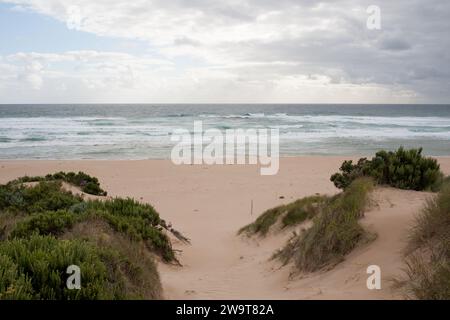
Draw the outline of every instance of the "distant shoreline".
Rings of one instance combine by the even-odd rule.
[[[89,161],[98,162],[124,162],[128,161],[132,162],[147,161],[162,161],[173,162],[168,158],[126,158],[118,159],[96,158],[72,158],[74,159],[64,158],[59,159],[57,158],[41,158],[43,159],[25,158],[7,159],[0,158],[0,162],[35,162],[43,162],[47,161],[52,162],[91,162]],[[347,159],[358,159],[364,157],[370,158],[370,157],[374,156],[374,153],[369,153],[367,154],[311,154],[289,155],[280,155],[280,160],[284,159],[301,158],[324,158]],[[450,154],[446,155],[436,155],[424,154],[425,156],[440,159],[440,158],[445,159],[450,158]],[[224,165],[216,164],[212,165],[202,164],[194,164],[197,166],[230,166],[230,164],[222,164]],[[231,164],[231,166],[243,166],[240,164]],[[254,165],[246,164],[245,165],[253,166]]]

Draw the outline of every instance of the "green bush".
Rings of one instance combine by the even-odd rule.
[[[0,211],[16,212],[22,214],[31,214],[31,216],[18,223],[10,235],[14,237],[24,237],[35,232],[42,235],[52,234],[57,235],[72,227],[74,223],[78,223],[90,215],[100,217],[106,221],[117,231],[125,234],[135,240],[142,240],[146,242],[148,247],[160,254],[165,261],[176,261],[169,238],[161,231],[166,227],[164,222],[154,208],[148,204],[143,204],[129,198],[125,199],[120,198],[97,200],[84,200],[80,197],[62,189],[60,180],[48,181],[49,175],[33,186],[25,186],[17,182],[0,185]],[[51,174],[52,179],[59,179],[64,173]],[[23,182],[36,179],[36,177],[25,177]],[[73,177],[80,177],[79,174]]]
[[[60,182],[56,181],[46,182],[48,181],[42,181],[33,186],[27,187],[16,184],[0,185],[0,210],[16,211],[26,213],[52,211],[63,209],[67,209],[76,204],[82,201],[81,197],[73,195],[71,192],[62,190]]]
[[[42,235],[59,235],[71,228],[75,224],[84,220],[90,217],[98,217],[104,220],[115,230],[120,233],[125,234],[135,241],[142,240],[146,242],[149,248],[160,254],[165,261],[172,261],[176,260],[169,238],[162,232],[161,227],[158,227],[157,221],[160,221],[159,216],[153,208],[146,204],[141,204],[131,199],[124,199],[116,198],[116,199],[104,201],[89,201],[78,203],[71,207],[67,210],[49,211],[33,214],[17,223],[15,227],[12,231],[10,237],[27,237],[34,233]]]
[[[17,264],[13,261],[10,257],[0,253],[0,300],[24,300],[33,298],[33,290],[32,285],[30,279],[23,274],[19,272]]]
[[[11,234],[11,237],[20,237],[24,238],[29,236],[34,233],[42,235],[58,235],[62,233],[67,229],[71,228],[76,222],[81,220],[81,216],[62,210],[56,211],[49,211],[32,215],[17,223]]]
[[[336,173],[332,175],[330,179],[338,189],[343,189],[347,188],[355,179],[365,176],[369,176],[370,166],[370,161],[365,158],[360,158],[357,163],[358,164],[353,164],[353,160],[348,160],[344,161],[339,169],[342,173]]]
[[[0,243],[0,299],[48,299],[55,300],[102,299],[116,299],[125,298],[124,287],[124,279],[118,278],[117,270],[120,264],[120,258],[105,250],[100,250],[88,243],[76,240],[70,241],[60,241],[52,237],[35,235],[27,239],[16,239]],[[78,290],[67,289],[66,282],[68,275],[66,271],[69,265],[78,265],[81,270],[81,283],[82,289]]]
[[[152,206],[140,203],[132,199],[122,199],[86,200],[62,189],[62,181],[69,181],[73,184],[82,185],[92,193],[98,186],[98,179],[74,173],[59,173],[42,177],[24,177],[0,186],[0,299],[133,299],[137,298],[154,299],[161,298],[161,286],[153,255],[158,254],[166,261],[176,261],[169,239],[163,231],[167,227]],[[82,273],[82,290],[67,290],[65,282],[67,278],[66,267],[72,264],[79,265]],[[105,230],[96,229],[96,223],[106,226]],[[37,182],[33,185],[24,185],[28,182]]]
[[[422,149],[414,149],[406,150],[400,147],[396,152],[380,150],[370,161],[362,157],[355,165],[351,160],[345,161],[340,168],[340,173],[333,174],[330,179],[337,188],[344,189],[348,187],[354,179],[364,176],[368,176],[374,178],[377,183],[387,185],[401,189],[437,191],[442,183],[443,175],[438,164],[436,159],[423,157],[422,154]]]
[[[172,261],[176,260],[169,238],[161,231],[161,229],[149,224],[146,220],[141,217],[137,217],[123,216],[106,211],[98,211],[94,214],[101,217],[108,222],[111,227],[118,232],[128,235],[134,240],[144,240],[150,248],[160,254],[165,261]]]
[[[370,238],[368,233],[359,225],[358,220],[362,215],[368,200],[368,194],[373,187],[373,180],[370,178],[359,178],[352,182],[350,186],[343,192],[333,197],[327,201],[321,206],[320,211],[314,218],[312,227],[303,232],[302,234],[294,236],[283,249],[274,255],[286,263],[292,259],[300,271],[315,271],[322,268],[339,262],[359,243],[364,239],[368,240]]]
[[[32,177],[26,176],[20,178],[13,181],[15,183],[37,182],[46,181],[64,181],[75,186],[80,187],[83,192],[90,194],[102,196],[106,196],[107,192],[102,189],[98,180],[96,177],[93,177],[81,171],[77,173],[71,172],[61,172],[63,171],[53,174],[49,174],[44,177],[40,176],[36,176]]]
[[[150,225],[157,226],[161,221],[159,215],[151,205],[141,203],[133,199],[129,198],[124,199],[122,198],[115,198],[113,199],[107,199],[103,201],[97,200],[88,201],[89,206],[88,207],[93,209],[100,210],[104,210],[114,215],[119,215],[125,217],[136,217],[140,218]]]
[[[97,200],[87,201],[87,209],[106,220],[116,231],[126,234],[136,240],[143,240],[147,243],[149,247],[155,250],[167,261],[172,261],[176,259],[173,252],[169,238],[161,231],[163,220],[161,220],[158,214],[151,205],[139,203],[133,199],[114,198],[103,201]]]

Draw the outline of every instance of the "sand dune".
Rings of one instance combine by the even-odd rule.
[[[258,166],[176,166],[165,160],[115,161],[0,161],[0,182],[2,183],[22,175],[41,175],[62,170],[69,171],[81,170],[98,177],[110,196],[129,196],[153,204],[163,218],[172,223],[175,228],[191,239],[191,245],[183,244],[174,239],[174,248],[181,251],[178,256],[183,267],[171,266],[160,263],[159,268],[166,298],[209,299],[379,299],[402,298],[401,293],[392,291],[389,279],[400,274],[402,265],[401,251],[405,243],[406,232],[419,208],[430,194],[421,192],[395,190],[390,188],[378,188],[372,196],[378,204],[368,211],[361,222],[378,235],[378,239],[354,251],[340,264],[330,271],[300,276],[290,277],[291,266],[280,267],[279,263],[268,260],[273,252],[282,246],[290,236],[289,232],[272,233],[265,239],[239,237],[235,235],[239,228],[252,221],[267,208],[315,193],[333,194],[338,191],[329,180],[329,176],[338,169],[341,162],[349,157],[297,157],[281,159],[279,175],[273,176],[260,176]],[[371,264],[380,265],[382,272],[382,290],[371,290],[366,289],[366,267]],[[444,173],[450,173],[450,157],[439,158]]]
[[[231,234],[223,239],[222,246],[214,249],[214,253],[207,254],[195,248],[195,236],[192,248],[177,246],[184,250],[182,259],[187,265],[183,268],[169,268],[165,266],[160,269],[168,298],[229,299],[252,298],[263,299],[391,299],[402,298],[402,294],[391,289],[393,278],[400,275],[402,266],[401,252],[405,244],[407,228],[411,225],[414,214],[418,211],[429,194],[421,192],[394,190],[390,188],[379,188],[374,192],[373,197],[377,204],[365,214],[362,224],[378,235],[376,240],[355,250],[341,263],[329,271],[316,272],[312,274],[291,276],[292,265],[282,266],[276,262],[270,260],[271,255],[287,241],[290,232],[273,232],[263,239],[259,238],[248,239]],[[366,267],[373,264],[379,265],[382,272],[382,290],[368,290],[366,286]],[[203,232],[197,240],[208,244],[213,235]]]

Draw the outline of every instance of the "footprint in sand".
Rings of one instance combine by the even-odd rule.
[[[196,294],[196,291],[194,290],[185,290],[185,294],[190,295]]]

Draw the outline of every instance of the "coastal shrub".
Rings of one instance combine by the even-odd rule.
[[[156,299],[161,298],[161,287],[159,275],[152,251],[147,249],[141,242],[134,241],[125,235],[115,231],[107,222],[98,217],[90,216],[67,231],[60,238],[64,240],[82,239],[90,242],[100,248],[107,248],[115,251],[122,256],[120,272],[127,280],[125,283],[125,289],[127,293],[127,297],[131,297],[149,299]]]
[[[47,181],[63,181],[75,186],[79,187],[83,192],[94,195],[102,196],[106,196],[107,192],[101,188],[98,179],[87,174],[81,171],[77,173],[73,172],[61,172],[63,171],[53,174],[49,174],[45,176],[35,176],[31,177],[27,176],[22,177],[13,181],[15,183],[19,182],[20,183],[36,182]]]
[[[321,206],[320,211],[313,219],[313,226],[299,235],[294,236],[283,249],[274,255],[286,263],[292,260],[300,271],[312,272],[327,266],[340,262],[344,257],[348,253],[359,243],[364,240],[369,240],[370,236],[357,221],[362,215],[368,201],[368,193],[372,190],[374,183],[372,178],[358,178],[350,184],[344,192],[334,196]]]
[[[88,201],[88,208],[99,210],[104,210],[114,215],[118,215],[126,217],[137,217],[141,218],[148,224],[155,226],[160,224],[161,220],[158,213],[156,211],[151,205],[141,203],[133,199],[129,198],[116,198],[112,199],[107,199],[103,201],[99,200],[94,200]]]
[[[132,199],[121,199],[87,200],[62,189],[62,181],[68,179],[76,183],[77,175],[59,173],[43,177],[25,177],[0,186],[0,299],[160,299],[162,290],[159,277],[154,260],[154,254],[160,255],[165,262],[177,261],[169,239],[162,229],[174,232],[159,216],[152,206],[140,203]],[[67,266],[77,264],[82,270],[82,290],[67,290],[65,282],[68,276],[66,272]]]
[[[10,234],[10,238],[23,237],[27,237],[35,233],[42,235],[59,235],[73,227],[73,225],[90,217],[98,217],[106,221],[117,232],[125,234],[135,241],[143,241],[166,261],[176,261],[175,256],[169,239],[155,223],[160,218],[143,214],[152,207],[125,199],[113,199],[109,204],[93,201],[81,202],[87,206],[83,212],[77,212],[61,210],[55,211],[48,211],[31,215],[18,222]],[[114,207],[114,203],[127,203],[132,205],[136,210],[134,215],[131,211],[126,211],[131,207],[123,206],[123,211],[119,209],[121,207]],[[138,214],[140,207],[142,215]],[[152,215],[157,214],[153,209]],[[76,207],[81,207],[79,202]]]
[[[42,235],[58,235],[89,216],[98,216],[106,221],[117,231],[125,234],[136,241],[143,241],[153,250],[162,256],[165,261],[176,261],[169,238],[163,231],[167,227],[156,211],[151,205],[141,203],[129,198],[124,199],[120,198],[97,200],[84,200],[80,197],[62,189],[61,180],[47,181],[48,176],[43,180],[34,185],[25,186],[18,182],[0,185],[0,212],[12,212],[29,215],[20,220],[8,235],[12,237],[25,237],[35,233]],[[51,179],[60,179],[64,173],[51,174]],[[35,177],[19,179],[26,183],[37,178]],[[74,181],[82,175],[71,176],[70,172],[67,176]],[[5,236],[2,226],[0,226],[0,236]],[[97,181],[96,177],[91,180]]]
[[[159,253],[165,261],[176,261],[169,238],[162,232],[162,230],[154,226],[147,224],[146,220],[140,217],[128,217],[119,215],[104,211],[98,211],[97,215],[103,218],[115,230],[120,233],[124,233],[134,240],[143,240],[152,249]]]
[[[165,225],[164,221],[160,219],[159,215],[151,205],[139,203],[133,199],[114,198],[102,201],[98,200],[87,201],[87,209],[104,219],[117,231],[126,234],[136,240],[144,240],[148,245],[162,256],[165,261],[174,261],[175,257],[171,245],[169,238],[161,231]]]
[[[11,234],[11,237],[27,237],[32,234],[35,233],[42,235],[57,235],[63,233],[67,229],[72,227],[76,222],[81,220],[79,215],[75,215],[72,213],[62,210],[56,211],[49,211],[32,215],[28,217],[17,223]]]
[[[23,274],[19,272],[17,264],[13,261],[10,257],[0,253],[0,300],[21,300],[32,299],[32,294],[33,290],[32,285],[30,279]]]
[[[88,202],[83,201],[75,204],[71,206],[68,210],[71,213],[77,214],[81,214],[86,213],[89,207],[89,206]]]
[[[119,277],[117,271],[120,264],[120,258],[105,250],[101,250],[85,242],[76,240],[70,241],[61,241],[49,236],[39,236],[35,235],[27,239],[16,239],[0,243],[1,270],[0,275],[0,299],[39,299],[63,300],[68,299],[72,300],[83,299],[118,299],[126,297],[124,290],[124,280]],[[82,290],[69,290],[66,285],[67,275],[66,270],[69,265],[78,265],[82,271]]]
[[[341,172],[333,174],[330,179],[338,189],[345,189],[356,179],[363,176],[368,176],[374,178],[377,183],[402,189],[419,190],[417,191],[426,190],[437,191],[442,183],[443,179],[443,175],[438,164],[436,159],[426,157],[422,156],[422,148],[405,150],[402,146],[396,151],[380,151],[370,160],[362,157],[355,165],[351,160],[345,161],[340,168]]]
[[[403,282],[406,286],[407,294],[419,299],[430,299],[435,300],[439,299],[450,300],[450,183],[446,182],[442,187],[440,192],[433,199],[429,200],[417,218],[414,226],[411,231],[410,241],[406,253],[406,278]]]
[[[339,169],[342,173],[336,173],[332,175],[330,179],[338,189],[343,189],[347,188],[355,179],[365,176],[369,176],[370,166],[370,161],[365,158],[360,158],[357,163],[358,164],[353,164],[353,160],[348,160],[344,161]]]
[[[46,182],[48,181],[42,181],[33,186],[26,187],[22,185],[13,184],[1,185],[0,188],[0,210],[6,210],[27,213],[37,212],[52,211],[63,209],[67,209],[76,204],[82,201],[81,197],[73,195],[71,192],[62,190],[60,182],[56,181]]]
[[[161,287],[157,270],[152,258],[146,255],[133,243],[116,236],[112,237],[107,243],[89,242],[77,239],[59,240],[51,236],[33,235],[29,238],[8,240],[0,243],[0,300],[13,299],[63,300],[94,299],[156,299],[161,298]],[[80,267],[81,273],[81,290],[69,290],[66,285],[66,281],[69,276],[66,272],[69,265],[76,265]]]

